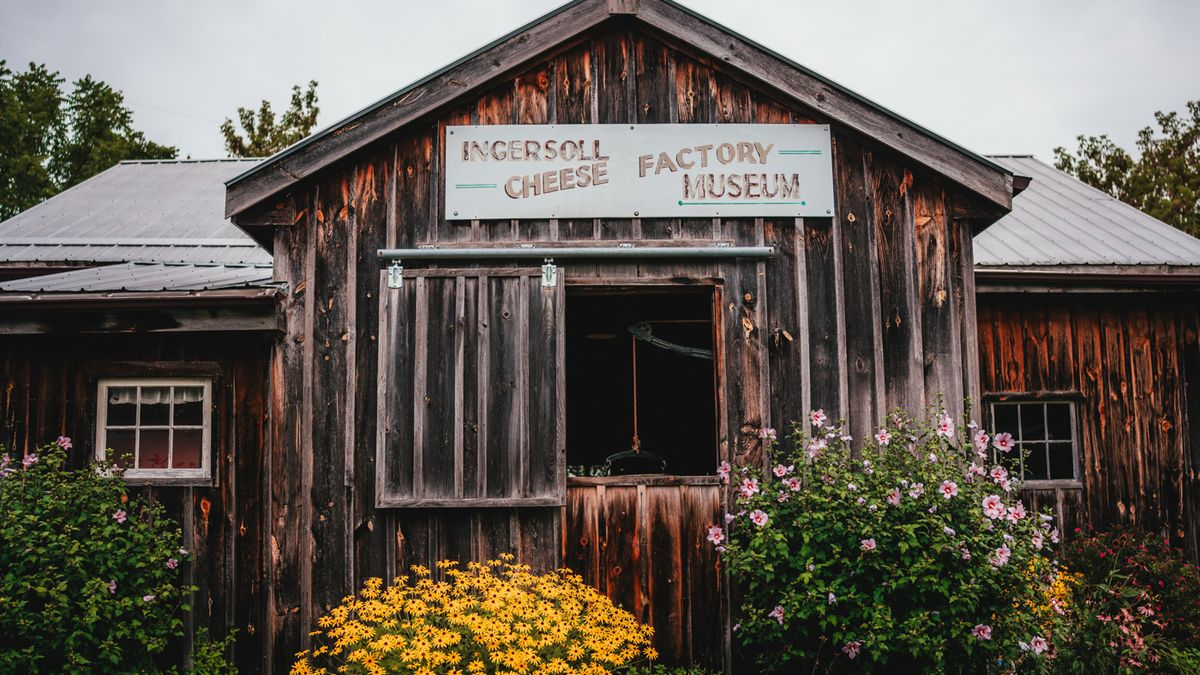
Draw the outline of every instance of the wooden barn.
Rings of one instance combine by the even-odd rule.
[[[1076,295],[1094,320],[1126,297],[1156,344],[1180,349],[1151,355],[1077,337],[1065,347],[1048,339],[1050,316],[1075,316],[1056,290],[1073,276],[1047,276],[990,259],[980,267],[972,245],[1012,209],[1031,172],[1013,159],[981,157],[668,0],[576,0],[263,162],[124,163],[0,225],[0,443],[18,451],[70,434],[81,465],[109,446],[137,454],[127,478],[180,517],[196,559],[187,572],[199,590],[192,621],[216,634],[237,627],[236,661],[245,672],[285,672],[319,616],[370,577],[393,577],[411,565],[512,553],[540,569],[568,566],[654,627],[665,662],[732,669],[729,589],[703,529],[720,518],[723,493],[715,466],[762,462],[760,428],[785,426],[814,407],[846,420],[860,439],[891,408],[982,401],[1000,423],[1011,404],[1070,401],[1075,483],[1048,483],[1031,497],[1058,500],[1070,518],[1108,518],[1123,492],[1090,484],[1128,475],[1104,462],[1137,462],[1146,480],[1134,486],[1140,524],[1196,527],[1194,477],[1196,382],[1195,320],[1164,276],[1159,294],[1171,333],[1133,295]],[[1092,420],[1083,402],[1125,415],[1126,435],[1088,445],[1112,423]],[[1176,365],[1169,396],[1149,389],[1141,368]],[[1129,439],[1163,443],[1145,463]],[[1148,392],[1155,403],[1139,407],[1126,398],[1126,387]],[[1112,357],[1138,379],[1108,376]],[[1060,351],[1089,358],[1073,371]],[[977,321],[976,282],[988,284]],[[1048,458],[1059,438],[1038,438]]]
[[[1013,212],[975,238],[975,257],[982,400],[992,427],[1007,429],[1031,452],[1026,474],[1029,501],[1039,507],[1050,504],[1066,529],[1131,525],[1167,536],[1197,560],[1200,540],[1200,327],[1200,241],[1028,156],[1006,156],[992,158],[1018,176],[1033,179],[1014,201]]]

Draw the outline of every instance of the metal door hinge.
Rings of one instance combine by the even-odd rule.
[[[393,260],[388,268],[388,289],[398,289],[402,288],[403,282],[403,267],[401,261],[397,260]]]
[[[547,258],[544,265],[541,268],[542,273],[541,278],[541,286],[544,288],[552,288],[557,286],[557,268],[553,263],[552,258]]]

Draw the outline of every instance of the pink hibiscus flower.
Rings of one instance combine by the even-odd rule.
[[[990,475],[993,480],[998,483],[1008,478],[1008,472],[1003,466],[996,466],[990,471]]]
[[[994,551],[993,555],[989,558],[989,562],[994,566],[999,567],[1006,565],[1010,559],[1011,551],[1007,546],[1001,546]]]
[[[936,427],[936,431],[937,435],[950,439],[954,437],[955,431],[955,425],[953,419],[947,414],[943,413],[938,419]]]
[[[756,509],[749,514],[749,519],[757,526],[762,527],[766,525],[769,520],[768,514],[759,509]]]
[[[170,558],[166,561],[165,565],[167,568],[173,570],[177,568],[178,564],[178,560],[174,558]]]
[[[782,626],[784,619],[784,610],[782,606],[777,605],[772,611],[768,613],[768,617],[776,620]]]
[[[61,448],[66,449],[71,449],[73,446],[72,441],[70,437],[63,436],[59,436],[56,442]]]
[[[900,504],[901,498],[900,492],[898,488],[894,488],[886,495],[886,500],[889,504],[893,506],[897,506]]]
[[[760,492],[759,485],[757,479],[748,477],[743,479],[740,488],[741,497],[745,498],[749,498]]]
[[[971,634],[979,640],[992,640],[992,629],[989,625],[983,624],[978,624],[971,630]]]
[[[1029,646],[1032,651],[1037,654],[1041,654],[1049,648],[1049,644],[1047,640],[1040,636],[1036,636],[1030,640]]]
[[[876,550],[877,546],[876,541],[872,538],[860,540],[860,546],[861,550],[866,551],[872,551]]]
[[[817,410],[811,411],[809,415],[812,426],[819,427],[825,424],[827,420],[827,417],[822,408]]]
[[[731,464],[727,461],[721,461],[717,468],[717,474],[723,482],[727,482],[731,472]]]
[[[997,449],[1005,453],[1007,453],[1014,449],[1015,445],[1011,433],[997,433],[993,439],[993,446]]]
[[[988,434],[984,430],[980,429],[974,435],[973,440],[974,446],[977,452],[982,453],[986,452],[990,438]]]
[[[773,468],[774,475],[781,478],[793,472],[794,470],[794,466],[785,466],[780,464]]]
[[[880,429],[874,436],[875,439],[878,445],[883,446],[887,446],[891,439],[891,434],[885,429]]]
[[[946,499],[950,499],[958,495],[958,487],[956,483],[949,480],[942,481],[941,488],[940,488],[942,496]]]
[[[1026,512],[1022,502],[1018,501],[1015,505],[1008,509],[1007,515],[1007,519],[1011,522],[1015,523],[1022,519],[1026,516]]]
[[[802,486],[801,482],[798,478],[794,477],[790,477],[785,481],[785,485],[791,490],[796,492],[800,491]]]
[[[914,483],[911,487],[909,491],[909,495],[914,499],[921,497],[924,493],[926,487],[921,483]]]
[[[984,515],[993,520],[1004,517],[1006,510],[999,495],[990,495],[985,497],[982,503]]]
[[[759,428],[757,434],[759,439],[767,441],[775,441],[777,438],[777,434],[775,429],[769,427]]]
[[[707,536],[706,539],[715,545],[719,545],[725,540],[725,535],[722,528],[715,525],[708,528]]]
[[[118,523],[122,523],[126,522],[127,514],[123,509],[119,509],[114,512],[112,516]]]
[[[861,643],[858,641],[850,641],[841,650],[853,661],[861,651]]]
[[[811,440],[807,450],[808,458],[814,459],[821,454],[821,452],[828,446],[828,442],[824,437]]]

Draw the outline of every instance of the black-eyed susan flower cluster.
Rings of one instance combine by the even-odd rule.
[[[658,658],[652,644],[653,631],[567,570],[535,575],[527,565],[514,564],[511,554],[483,563],[439,562],[445,580],[435,580],[428,569],[414,565],[411,575],[399,577],[388,587],[378,578],[368,580],[361,591],[319,619],[312,650],[301,652],[291,671],[293,675],[415,673],[419,675],[529,674],[534,673],[582,674],[605,673],[625,666]]]

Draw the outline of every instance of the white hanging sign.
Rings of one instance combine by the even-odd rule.
[[[827,125],[602,124],[598,125],[496,125],[447,127],[445,145],[445,217],[450,220],[473,219],[680,217],[829,217],[835,212],[830,133]]]

